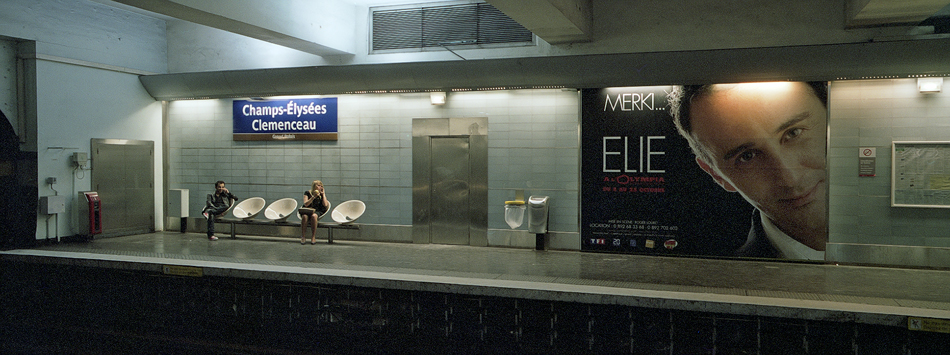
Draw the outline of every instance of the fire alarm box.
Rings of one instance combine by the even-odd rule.
[[[102,232],[101,217],[102,208],[100,199],[97,192],[79,192],[79,199],[80,213],[78,214],[79,222],[79,234],[84,234],[91,237]]]

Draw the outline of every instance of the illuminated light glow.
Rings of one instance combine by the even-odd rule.
[[[714,90],[726,90],[736,88],[740,88],[750,90],[757,92],[786,92],[794,88],[795,82],[785,82],[754,82],[748,83],[726,84],[716,84],[712,86]]]
[[[922,77],[917,79],[917,83],[919,92],[924,93],[932,93],[941,92],[942,89],[943,79],[942,77],[935,77],[937,78],[929,77]]]
[[[444,92],[430,92],[430,101],[432,105],[444,105],[446,102],[446,93]]]

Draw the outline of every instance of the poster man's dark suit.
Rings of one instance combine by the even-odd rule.
[[[778,258],[782,256],[777,249],[770,242],[762,225],[760,213],[758,210],[754,210],[752,218],[752,225],[745,243],[736,251],[736,255],[742,257]]]

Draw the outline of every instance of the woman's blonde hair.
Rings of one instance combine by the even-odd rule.
[[[317,188],[318,184],[319,186],[323,186],[323,184],[321,180],[314,180],[312,183],[311,187],[311,191],[310,189],[312,195],[316,196],[318,192]]]

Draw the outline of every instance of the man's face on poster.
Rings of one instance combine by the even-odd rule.
[[[827,203],[826,152],[827,109],[808,84],[800,82],[781,82],[714,85],[707,93],[693,98],[690,119],[693,134],[704,153],[696,162],[726,190],[738,192],[788,235],[817,250],[823,250],[827,237]]]

